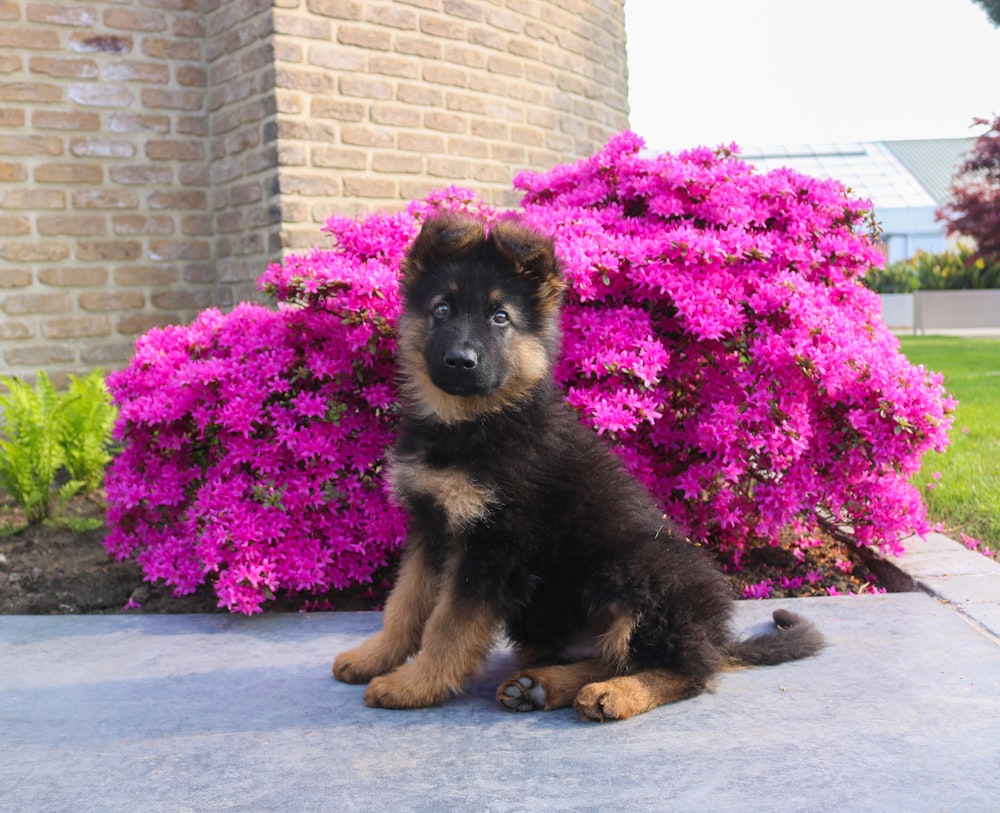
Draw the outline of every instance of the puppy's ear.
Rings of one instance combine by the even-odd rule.
[[[500,254],[513,263],[517,272],[530,278],[554,294],[560,293],[565,284],[562,279],[560,266],[555,256],[552,240],[545,236],[513,220],[502,220],[493,227],[490,236]]]
[[[406,255],[402,265],[404,280],[411,280],[440,261],[459,254],[485,239],[485,229],[483,223],[479,220],[452,214],[442,214],[425,221],[418,236]]]

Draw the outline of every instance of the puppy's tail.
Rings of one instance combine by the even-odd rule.
[[[812,623],[789,611],[779,609],[772,614],[776,629],[739,641],[734,641],[728,648],[726,662],[729,666],[751,666],[774,665],[811,656],[817,653],[826,645],[822,636]]]

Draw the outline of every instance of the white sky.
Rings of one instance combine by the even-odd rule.
[[[1000,113],[1000,30],[992,26],[982,8],[969,0],[625,0],[628,43],[631,126],[651,148],[671,150],[733,142],[745,146],[975,136],[983,129],[970,127],[971,119]]]

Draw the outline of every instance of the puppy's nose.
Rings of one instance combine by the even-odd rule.
[[[470,347],[464,346],[456,346],[448,349],[445,353],[444,360],[446,365],[451,368],[470,370],[474,369],[478,363],[478,357],[476,351]]]

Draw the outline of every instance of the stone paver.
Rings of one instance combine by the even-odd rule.
[[[934,596],[919,593],[792,600],[796,610],[816,621],[830,644],[817,658],[786,665],[725,673],[714,692],[618,724],[582,724],[570,710],[518,715],[500,710],[491,695],[511,665],[509,653],[499,651],[467,693],[441,708],[410,712],[374,711],[362,705],[363,688],[335,683],[328,673],[332,656],[378,629],[379,614],[270,615],[251,618],[220,616],[0,616],[0,809],[15,811],[429,811],[811,811],[826,810],[995,811],[1000,790],[1000,644]],[[783,601],[740,602],[739,626],[751,629]]]

